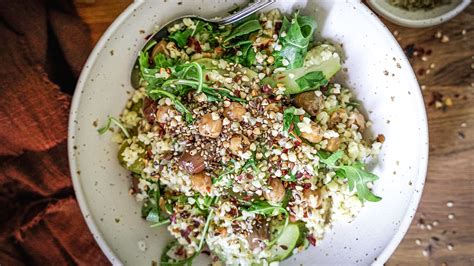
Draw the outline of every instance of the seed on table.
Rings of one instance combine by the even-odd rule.
[[[432,222],[432,225],[435,226],[439,225],[439,222],[436,220]]]
[[[432,226],[429,224],[426,226],[427,230],[432,230]]]
[[[448,219],[452,220],[453,218],[454,220],[454,216],[455,217],[453,213],[449,213],[451,214],[448,214]]]
[[[454,246],[452,244],[448,244],[447,247],[448,250],[451,251],[453,250]]]
[[[454,203],[452,201],[448,201],[446,204],[448,208],[450,208],[454,206]]]
[[[422,255],[426,257],[428,257],[430,254],[430,246],[426,248],[422,251]]]
[[[416,245],[421,245],[421,240],[420,239],[416,239],[415,241]]]
[[[436,65],[434,64],[436,63],[431,63],[430,66],[431,69],[434,69]]]
[[[466,35],[467,32],[464,28],[461,32],[462,35]]]
[[[436,38],[441,38],[442,36],[442,32],[441,31],[437,31],[435,35]]]
[[[449,36],[445,35],[443,35],[441,39],[442,44],[443,43],[446,43],[450,41],[450,40]]]
[[[421,89],[424,90],[426,89],[426,85],[421,85]]]
[[[422,56],[421,59],[423,61],[427,61],[428,58],[426,56]]]

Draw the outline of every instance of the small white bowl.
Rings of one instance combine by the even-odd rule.
[[[380,15],[392,22],[398,25],[413,28],[422,28],[437,25],[447,21],[451,19],[463,11],[471,2],[471,0],[451,0],[451,3],[428,10],[422,10],[411,11],[390,5],[388,0],[367,0],[368,4]]]
[[[344,57],[344,70],[339,73],[337,80],[353,89],[373,124],[371,131],[375,134],[385,134],[386,140],[377,161],[372,166],[373,172],[381,177],[374,185],[374,193],[383,197],[382,202],[368,203],[352,223],[336,220],[333,227],[318,244],[282,263],[284,265],[322,265],[383,264],[390,256],[404,236],[416,211],[424,184],[428,155],[428,136],[426,115],[422,96],[414,73],[402,50],[392,35],[376,16],[358,0],[334,1],[280,0],[271,7],[287,12],[300,8],[303,14],[313,16],[318,24],[316,40],[326,39],[343,44]],[[140,216],[140,205],[128,193],[130,185],[129,173],[120,166],[117,160],[117,144],[112,142],[110,133],[100,137],[94,124],[104,124],[108,115],[117,117],[121,112],[133,89],[130,84],[130,72],[138,52],[145,42],[145,37],[155,29],[156,24],[161,25],[181,15],[195,14],[207,17],[221,15],[227,10],[231,10],[236,2],[242,4],[248,1],[212,0],[180,1],[146,0],[134,2],[116,20],[104,34],[92,52],[79,78],[71,108],[68,142],[70,169],[78,202],[90,230],[105,254],[113,264],[150,265],[152,261],[159,261],[161,252],[171,237],[165,228],[151,228]]]

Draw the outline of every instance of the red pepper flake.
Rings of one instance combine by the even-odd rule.
[[[188,40],[187,46],[188,44],[188,46],[193,48],[197,53],[201,53],[202,51],[201,45],[200,44],[198,40],[192,37],[189,37]]]
[[[314,236],[310,234],[307,236],[307,238],[308,240],[311,245],[316,246],[316,242],[317,242],[316,238],[314,238]]]
[[[272,90],[272,88],[267,84],[266,84],[262,86],[262,92],[266,93],[270,93]]]
[[[176,214],[172,214],[169,219],[170,219],[171,223],[176,223]]]
[[[311,183],[304,183],[303,186],[304,189],[310,189],[311,187]]]

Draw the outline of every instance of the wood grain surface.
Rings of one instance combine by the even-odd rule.
[[[464,12],[450,21],[438,26],[422,29],[412,29],[401,27],[385,21],[384,22],[410,56],[410,61],[416,73],[422,89],[428,115],[430,139],[430,155],[427,179],[419,209],[406,236],[386,265],[474,265],[474,85],[474,7],[472,3]],[[130,4],[131,0],[75,0],[79,14],[90,27],[93,41],[96,42],[114,19]]]

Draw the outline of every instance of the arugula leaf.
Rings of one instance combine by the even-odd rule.
[[[187,45],[188,39],[193,33],[193,30],[189,28],[183,31],[180,30],[172,33],[173,34],[170,34],[168,38],[174,41],[178,46],[178,47],[183,48]]]
[[[337,168],[337,164],[336,166],[337,161],[343,157],[344,153],[344,152],[340,150],[328,156],[327,152],[319,151],[318,154],[320,158],[320,161],[324,163],[327,167],[332,168]]]
[[[102,135],[106,133],[109,129],[111,125],[111,123],[113,123],[121,129],[124,135],[128,138],[130,138],[130,135],[128,131],[122,123],[117,119],[112,117],[108,117],[107,123],[102,127],[97,130],[100,135]]]
[[[214,97],[214,99],[218,99],[218,101],[221,101],[220,97],[225,97],[233,101],[246,103],[247,102],[246,100],[236,96],[230,94],[232,93],[226,89],[216,89],[207,87],[203,87],[203,88],[202,92],[206,94],[208,98],[210,97]]]
[[[343,178],[347,178],[350,191],[357,190],[357,195],[361,201],[368,200],[366,201],[376,202],[380,201],[382,198],[373,194],[367,186],[367,182],[372,182],[380,178],[379,177],[371,173],[364,170],[364,166],[362,163],[358,162],[352,165],[344,165],[340,166],[336,165],[337,161],[343,157],[343,151],[337,151],[330,156],[324,159],[324,155],[320,157],[320,161],[324,163],[327,167],[332,169],[336,169],[336,175]]]
[[[225,42],[227,42],[237,37],[245,35],[262,29],[262,28],[259,21],[257,20],[249,20],[238,26],[233,30],[232,31],[229,36],[228,35],[224,41]]]
[[[373,202],[377,202],[381,200],[381,197],[374,195],[371,191],[367,186],[367,182],[372,182],[378,179],[378,176],[371,173],[365,171],[361,168],[356,166],[341,166],[340,168],[344,171],[347,178],[350,191],[352,191],[355,187],[357,191],[358,196],[360,200],[367,200]]]
[[[150,191],[149,195],[151,196],[149,202],[151,206],[151,208],[146,218],[147,221],[157,223],[161,221],[161,215],[160,211],[159,202],[161,195],[159,188],[158,189]]]
[[[296,82],[300,88],[301,91],[305,91],[313,88],[317,88],[322,86],[326,86],[328,83],[328,81],[324,75],[325,74],[321,71],[313,71],[315,72],[311,72],[307,73],[303,76],[297,79],[296,78]]]
[[[297,136],[301,135],[301,132],[297,124],[300,122],[300,115],[296,115],[295,113],[297,109],[294,106],[287,108],[284,110],[283,119],[283,130],[287,132],[289,132],[290,129],[293,125],[293,129]]]
[[[311,17],[305,16],[299,16],[297,11],[291,21],[284,17],[279,37],[279,42],[282,47],[280,51],[275,51],[274,55],[276,59],[275,64],[276,67],[286,67],[289,69],[297,68],[303,66],[305,57],[309,44],[313,37],[313,34],[316,28],[316,22]],[[283,33],[287,34],[282,36]]]
[[[173,64],[172,60],[171,59],[166,57],[163,53],[159,53],[154,57],[153,61],[154,59],[155,68],[168,68],[172,66]]]

